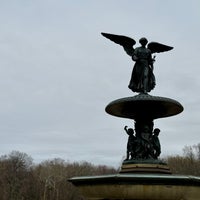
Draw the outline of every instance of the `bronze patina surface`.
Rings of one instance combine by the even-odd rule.
[[[149,119],[154,119],[168,117],[179,114],[183,111],[183,107],[179,102],[169,98],[163,97],[155,96],[144,94],[140,94],[132,97],[128,97],[115,100],[108,104],[106,108],[106,112],[112,115],[119,117],[134,119],[138,119],[142,118]]]

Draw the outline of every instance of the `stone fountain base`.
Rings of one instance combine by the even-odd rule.
[[[100,176],[76,177],[70,179],[69,181],[73,183],[87,199],[92,200],[121,200],[119,199],[128,200],[199,200],[200,194],[200,177],[188,176],[167,175],[159,174],[127,174],[123,173],[123,174],[110,175]]]

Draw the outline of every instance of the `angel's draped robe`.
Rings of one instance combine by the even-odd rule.
[[[131,79],[128,87],[134,92],[138,92],[143,93],[150,92],[155,86],[155,75],[154,77],[152,66],[153,68],[153,61],[150,50],[144,47],[139,47],[135,49],[132,58],[135,62],[135,64],[133,68]]]

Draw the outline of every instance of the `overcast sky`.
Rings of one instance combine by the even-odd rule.
[[[0,0],[0,138],[0,155],[8,154],[13,150],[24,152],[30,155],[36,163],[47,159],[56,158],[72,161],[87,161],[96,164],[103,164],[118,167],[126,151],[127,136],[123,129],[125,125],[133,127],[133,121],[108,115],[105,111],[106,105],[115,99],[136,95],[127,88],[133,65],[131,60],[121,47],[113,43],[101,36],[101,32],[125,35],[133,38],[137,41],[142,37],[146,37],[150,41],[155,41],[175,47],[172,51],[156,55],[156,61],[154,66],[157,85],[150,94],[174,99],[180,102],[184,107],[184,111],[180,114],[172,117],[159,119],[154,121],[155,127],[161,128],[160,140],[162,147],[162,156],[176,154],[182,155],[182,150],[185,145],[193,145],[200,142],[200,77],[200,35],[200,0],[187,1],[177,0],[162,1],[158,0],[142,0],[138,1],[130,0],[103,0],[99,1],[87,0],[10,0],[6,1]]]

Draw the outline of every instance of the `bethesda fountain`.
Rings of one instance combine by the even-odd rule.
[[[141,38],[138,42],[142,45],[136,48],[132,47],[137,43],[134,39],[125,36],[106,33],[102,33],[103,36],[122,46],[126,52],[132,59],[135,62],[128,88],[137,94],[136,95],[115,100],[108,104],[105,109],[108,114],[118,117],[127,118],[133,121],[133,127],[129,127],[125,126],[124,129],[128,135],[127,150],[126,157],[122,164],[119,174],[95,176],[79,177],[74,177],[69,180],[76,186],[87,199],[104,200],[171,200],[198,200],[200,197],[200,177],[181,175],[173,175],[165,162],[159,159],[161,151],[161,147],[159,139],[160,128],[154,128],[154,119],[169,117],[179,114],[183,111],[183,106],[177,101],[173,99],[159,96],[153,96],[148,93],[156,86],[153,70],[155,59],[154,53],[166,52],[174,48],[157,42],[148,42],[146,38]]]

